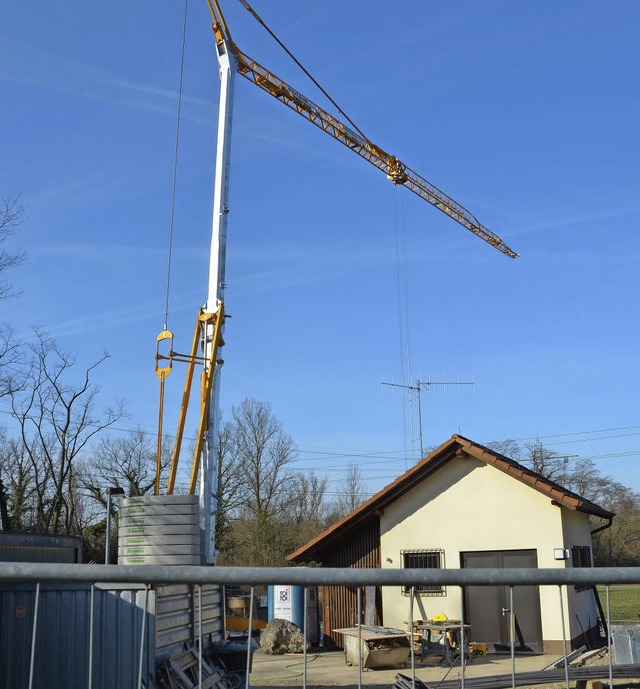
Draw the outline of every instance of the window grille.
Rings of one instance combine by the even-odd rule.
[[[403,568],[412,569],[440,569],[444,568],[444,550],[438,549],[422,549],[420,550],[405,550],[401,551]],[[445,588],[439,584],[432,584],[430,585],[415,585],[414,590],[416,594],[431,596],[445,596]],[[411,586],[405,586],[403,589],[403,595],[410,595],[411,590]]]

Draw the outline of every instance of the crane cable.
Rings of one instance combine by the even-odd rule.
[[[165,316],[163,329],[156,338],[155,372],[160,381],[160,389],[156,459],[156,469],[154,489],[154,494],[159,496],[161,481],[164,402],[165,380],[172,370],[173,333],[168,330],[169,305],[174,219],[175,215],[175,202],[177,179],[177,166],[179,147],[179,137],[183,79],[188,6],[188,0],[184,0],[184,13],[178,98],[172,184],[168,251],[167,264],[167,274],[165,300]],[[169,356],[160,356],[160,347],[169,344]],[[160,359],[168,360],[167,366],[160,366]]]
[[[172,253],[174,220],[177,173],[177,166],[179,147],[179,140],[183,79],[187,22],[188,0],[184,1],[184,14],[182,40],[179,86],[177,109],[175,141],[171,202],[168,255],[167,264],[167,273],[165,303],[165,309],[164,330],[168,329],[169,303]]]
[[[396,266],[396,291],[401,381],[403,385],[412,386],[414,382],[412,376],[408,281],[408,259],[406,229],[403,198],[394,193],[393,200],[393,220]],[[403,395],[402,414],[403,440],[405,463],[408,455],[408,437],[410,438],[411,448],[411,460],[415,461],[414,453],[413,420],[413,394],[410,389],[408,396],[410,410],[408,417]]]
[[[369,139],[362,131],[320,84],[292,53],[268,26],[246,0],[238,0],[245,8],[272,37],[296,64],[338,111],[364,139]]]
[[[408,371],[408,383],[412,384],[411,352],[409,314],[406,234],[402,206],[398,215],[394,196],[394,222],[396,253],[396,270],[398,313],[398,326],[400,345],[401,371],[403,384],[405,380],[404,358],[406,353],[406,359]],[[242,5],[272,37],[332,104],[337,110],[363,138],[368,139],[364,133],[283,43],[251,6],[247,0],[238,0]],[[407,450],[407,426],[406,411],[403,404],[404,453],[406,458]],[[413,459],[413,414],[412,403],[409,418],[411,427],[410,431]]]

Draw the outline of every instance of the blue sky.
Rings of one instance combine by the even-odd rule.
[[[408,374],[401,341],[409,341],[413,376],[477,381],[474,389],[435,389],[423,397],[424,446],[438,444],[457,432],[478,441],[539,439],[559,453],[594,458],[599,469],[640,491],[640,439],[637,292],[640,251],[638,46],[640,8],[636,2],[408,2],[404,3],[255,1],[255,9],[375,143],[395,155],[469,209],[522,256],[511,261],[404,189],[395,189],[381,173],[240,77],[237,82],[232,151],[226,304],[228,313],[221,404],[226,413],[248,395],[268,402],[300,449],[299,467],[324,473],[336,482],[348,463],[357,461],[372,491],[392,479],[410,463],[409,404],[379,384]],[[29,258],[12,276],[23,296],[2,304],[2,314],[25,338],[34,324],[43,327],[86,364],[107,350],[112,358],[98,373],[104,399],[119,395],[127,399],[131,417],[119,426],[155,428],[158,390],[153,368],[155,334],[162,329],[183,3],[24,2],[5,6],[0,31],[1,195],[20,193],[30,209],[18,237]],[[178,168],[169,324],[179,349],[188,349],[196,313],[206,295],[218,90],[217,67],[206,1],[190,0]],[[326,102],[236,0],[226,0],[222,5],[239,47],[324,107]],[[167,426],[175,425],[183,374],[178,369],[168,381]]]

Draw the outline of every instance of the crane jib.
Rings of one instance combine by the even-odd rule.
[[[346,146],[386,174],[389,180],[398,185],[402,185],[492,246],[511,258],[520,256],[504,243],[501,238],[486,228],[465,208],[435,186],[405,165],[394,156],[388,154],[365,137],[356,132],[268,70],[259,63],[236,49],[237,69],[240,74]]]

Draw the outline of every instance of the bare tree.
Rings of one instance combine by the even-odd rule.
[[[4,427],[0,432],[0,514],[3,531],[20,531],[33,530],[35,523],[35,517],[33,508],[36,489],[32,467],[22,443],[13,438],[9,438]]]
[[[508,458],[518,461],[521,455],[521,449],[517,441],[512,439],[505,439],[507,440],[493,441],[486,444],[489,449],[499,453]]]
[[[92,381],[93,372],[108,358],[106,354],[84,370],[80,377],[80,382],[71,382],[76,362],[74,357],[60,349],[55,341],[37,332],[37,343],[29,348],[31,353],[21,390],[11,395],[12,412],[19,425],[21,441],[31,465],[36,493],[37,528],[46,533],[75,533],[80,529],[79,518],[78,472],[81,454],[99,433],[112,425],[123,416],[124,410],[121,401],[98,412],[96,406],[99,389]]]
[[[20,343],[15,337],[13,330],[9,325],[0,326],[0,399],[16,392],[20,389],[22,383],[21,366],[24,360],[23,351]]]
[[[89,491],[93,499],[103,507],[107,505],[106,488],[111,487],[123,488],[126,495],[131,497],[145,495],[153,492],[155,484],[157,445],[156,438],[148,434],[141,427],[121,435],[103,437],[92,449],[91,457],[83,463],[84,468],[82,482],[85,489]],[[166,473],[171,461],[171,438],[164,438],[161,453],[161,493],[168,480]]]
[[[222,554],[231,549],[233,545],[227,537],[230,524],[233,515],[237,515],[244,502],[243,491],[243,478],[235,454],[236,428],[234,424],[230,422],[220,423],[218,439],[217,476],[217,508],[215,530],[215,540],[216,546]]]
[[[228,463],[232,464],[237,475],[233,480],[235,490],[233,497],[235,508],[226,512],[227,526],[222,562],[226,564],[242,564],[258,566],[283,565],[288,541],[286,530],[282,529],[289,484],[295,476],[291,467],[296,455],[296,448],[292,438],[284,432],[280,423],[273,414],[269,404],[247,397],[239,407],[233,407],[229,438]]]
[[[0,203],[0,277],[8,270],[20,264],[24,259],[24,253],[20,251],[10,251],[5,248],[5,243],[12,235],[19,224],[23,221],[26,208],[21,202],[19,195],[11,197],[4,197]],[[10,284],[4,279],[0,279],[0,299],[5,299],[16,294]]]
[[[11,284],[4,277],[6,272],[20,264],[24,259],[24,252],[17,250],[8,250],[5,245],[17,227],[24,219],[25,207],[21,202],[19,196],[4,197],[0,202],[0,300],[14,296],[18,293],[13,290]],[[0,398],[11,394],[17,390],[17,373],[16,368],[21,362],[22,354],[20,345],[15,338],[14,333],[9,325],[4,324],[0,325]]]
[[[91,500],[80,503],[94,509],[86,514],[90,519],[90,524],[83,529],[84,544],[83,553],[92,559],[99,560],[105,551],[106,531],[106,510],[109,504],[107,488],[122,488],[128,497],[152,494],[155,486],[157,438],[138,428],[127,433],[103,437],[93,446],[81,464],[78,473],[80,487]],[[171,460],[172,439],[165,438],[162,445],[161,456],[161,492],[166,489],[168,477],[166,472]],[[116,508],[116,501],[112,500],[110,506],[114,524],[118,524],[118,512]],[[111,534],[115,552],[117,528]]]
[[[289,487],[289,495],[286,506],[286,526],[289,536],[288,549],[290,553],[321,532],[326,524],[326,519],[329,510],[326,500],[326,494],[328,483],[328,478],[319,476],[311,471],[303,474],[299,473],[291,481]]]
[[[325,500],[328,482],[328,478],[319,476],[312,471],[297,474],[292,478],[289,488],[289,496],[287,502],[287,511],[289,519],[298,525],[305,524],[320,524],[326,515],[327,507]]]
[[[594,538],[594,556],[596,564],[612,566],[637,566],[640,562],[640,495],[631,489],[607,477],[602,476],[594,479],[591,494],[598,504],[616,513],[616,515],[610,528],[599,532]]]
[[[334,506],[335,517],[339,518],[351,512],[359,506],[367,498],[367,490],[366,485],[363,480],[360,468],[355,462],[348,466],[347,472],[338,491]]]
[[[541,442],[538,440],[533,443],[529,443],[525,445],[526,456],[522,461],[533,469],[537,473],[546,478],[561,484],[567,483],[569,479],[568,474],[567,462],[559,454],[544,447]]]
[[[565,467],[565,481],[563,485],[581,496],[600,504],[600,501],[603,496],[599,494],[599,489],[605,479],[597,468],[592,460],[586,459],[579,459],[574,462],[572,468]]]
[[[232,416],[235,424],[234,453],[238,468],[243,477],[243,486],[244,510],[259,519],[272,516],[276,510],[283,495],[283,488],[293,475],[290,467],[296,455],[296,448],[293,439],[282,430],[281,424],[272,413],[269,404],[247,397],[239,407],[233,407]]]

